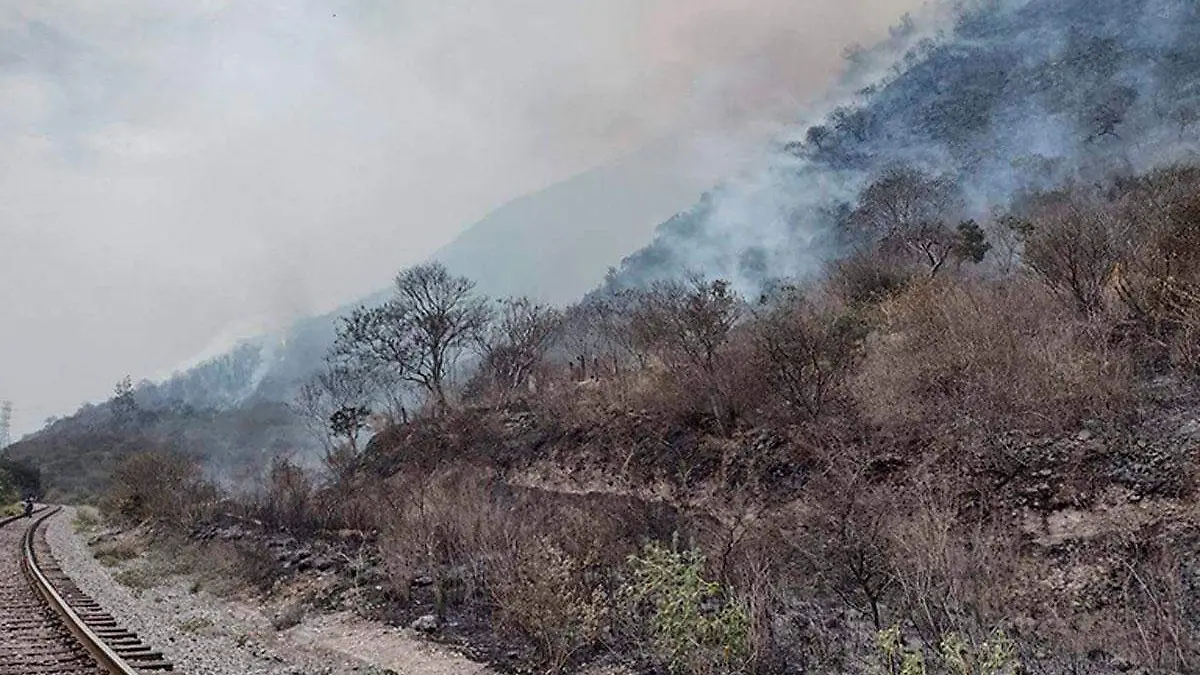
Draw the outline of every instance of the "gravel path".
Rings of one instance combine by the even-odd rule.
[[[477,675],[488,672],[485,667],[422,642],[403,631],[341,615],[316,616],[285,632],[276,632],[261,608],[220,598],[201,590],[195,593],[188,578],[172,577],[137,594],[113,579],[113,572],[96,561],[82,537],[73,531],[74,509],[65,509],[47,523],[47,539],[63,570],[73,578],[77,585],[144,640],[176,664],[176,672],[192,675],[332,675],[397,672],[406,675]]]

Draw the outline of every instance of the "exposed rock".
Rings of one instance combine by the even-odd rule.
[[[410,629],[424,633],[431,633],[436,631],[439,627],[439,622],[436,616],[427,614],[419,617],[410,624]]]

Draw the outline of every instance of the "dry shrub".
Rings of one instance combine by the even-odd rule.
[[[501,546],[508,537],[509,518],[494,505],[489,497],[489,481],[483,474],[468,467],[426,475],[398,475],[389,483],[391,498],[380,532],[380,552],[394,592],[400,597],[407,597],[411,583],[419,576],[428,576],[433,580],[439,604],[438,611],[443,611],[446,591],[456,591],[464,601],[475,595],[482,580],[486,553]]]
[[[887,489],[858,481],[838,481],[828,486],[840,491],[827,493],[823,502],[815,506],[805,519],[804,528],[789,538],[796,552],[805,559],[821,585],[838,597],[850,608],[867,616],[877,630],[884,626],[883,608],[893,589],[894,579],[894,552],[888,537],[888,529],[894,516],[891,495]]]
[[[774,395],[770,397],[791,414],[814,420],[818,418],[842,398],[846,381],[860,357],[862,344],[869,326],[865,312],[837,306],[836,301],[814,302],[793,290],[775,301],[751,327],[755,346],[755,354],[762,372]]]
[[[1015,566],[1019,555],[1011,534],[999,526],[964,523],[948,498],[923,497],[911,515],[890,523],[888,536],[894,556],[895,582],[899,608],[907,621],[927,643],[934,643],[943,636],[953,633],[981,640],[1011,610],[1009,589],[1015,588]]]
[[[1127,312],[1141,327],[1145,336],[1165,351],[1176,364],[1192,372],[1200,372],[1200,197],[1196,194],[1200,185],[1200,171],[1175,169],[1155,172],[1134,182],[1119,205],[1134,228],[1134,235],[1125,240],[1120,263],[1114,275],[1117,294]]]
[[[508,540],[504,548],[492,552],[488,573],[489,587],[496,610],[497,627],[502,631],[524,635],[534,643],[553,672],[563,671],[578,653],[596,647],[605,636],[610,622],[611,600],[604,583],[605,577],[592,560],[581,560],[568,553],[551,539],[544,537],[530,539],[518,538]]]
[[[844,304],[850,306],[872,305],[887,300],[904,290],[918,275],[916,268],[898,256],[876,249],[868,249],[855,252],[830,265],[826,285],[828,292]]]
[[[256,508],[258,518],[270,527],[294,533],[312,533],[321,529],[322,522],[318,513],[315,496],[316,490],[314,478],[302,468],[282,457],[275,457],[270,465]]]
[[[1069,302],[1085,315],[1095,315],[1103,311],[1111,277],[1121,257],[1121,248],[1131,229],[1129,221],[1094,191],[1079,189],[1066,189],[1030,197],[1026,203],[1018,206],[1021,222],[1017,227],[1026,233],[1023,256],[1026,264],[1046,286]]]
[[[93,547],[93,556],[105,566],[113,566],[120,562],[136,558],[144,552],[144,543],[133,537],[127,536],[99,543]]]
[[[806,570],[797,577],[789,576],[788,547],[781,542],[783,530],[796,526],[792,514],[769,513],[757,506],[737,503],[736,497],[726,510],[730,513],[722,518],[713,517],[697,524],[697,548],[707,553],[709,573],[729,592],[737,604],[744,609],[748,620],[746,662],[756,672],[773,672],[789,659],[788,653],[797,647],[780,637],[777,630],[779,622],[791,623],[784,598],[795,593],[797,584],[811,581]]]
[[[617,573],[642,539],[660,534],[671,514],[659,514],[651,504],[637,505],[613,496],[557,494],[511,486],[496,479],[492,471],[465,463],[435,471],[398,474],[388,484],[390,495],[378,545],[394,596],[406,599],[418,578],[432,587],[436,612],[490,608],[493,625],[502,633],[523,638],[536,647],[540,658],[555,671],[566,667],[610,638],[611,604]]]
[[[236,560],[236,574],[261,592],[266,593],[273,589],[276,583],[282,576],[279,564],[274,555],[264,547],[251,545],[232,547],[233,551],[231,559]]]
[[[156,449],[133,454],[123,460],[113,472],[109,489],[101,501],[102,510],[111,518],[126,522],[140,522],[152,519],[178,524],[189,524],[197,522],[216,499],[216,488],[203,479],[199,462],[172,451]]]
[[[1130,393],[1131,371],[1127,354],[1108,347],[1102,327],[1075,314],[1032,284],[1017,280],[997,283],[963,282],[952,285],[932,283],[913,288],[882,306],[884,325],[868,343],[868,353],[852,387],[865,416],[876,422],[919,433],[1013,429],[1043,433],[1068,428],[1087,418],[1113,419],[1123,411]]]
[[[1099,648],[1127,659],[1133,663],[1162,672],[1195,672],[1200,666],[1200,605],[1196,599],[1193,585],[1195,572],[1189,569],[1186,561],[1168,544],[1156,544],[1142,556],[1118,562],[1115,572],[1116,590],[1112,598],[1116,603],[1080,627],[1085,641],[1092,648]]]
[[[630,398],[635,408],[644,410],[691,429],[703,430],[726,437],[745,425],[766,397],[766,382],[763,377],[761,365],[756,357],[753,336],[746,330],[737,330],[720,348],[711,367],[701,368],[691,364],[660,365],[647,368],[637,386],[632,389]]]
[[[657,391],[646,407],[670,410],[689,419],[694,426],[711,425],[717,432],[728,435],[733,432],[744,413],[747,378],[742,377],[750,352],[748,340],[737,338],[737,328],[742,318],[742,300],[725,280],[709,281],[694,276],[686,283],[661,283],[633,294],[628,323],[632,343],[650,357],[650,362],[660,366]]]
[[[386,511],[387,497],[378,481],[368,479],[357,475],[354,479],[335,482],[319,491],[316,497],[319,516],[326,530],[347,531],[362,533],[373,532],[379,530],[381,517]]]

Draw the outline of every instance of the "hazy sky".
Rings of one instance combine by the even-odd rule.
[[[15,401],[17,431],[30,431],[49,415],[70,412],[83,400],[105,398],[120,376],[155,377],[213,345],[339,304],[381,286],[402,266],[418,261],[490,209],[509,199],[607,160],[672,130],[740,139],[746,130],[779,121],[833,76],[844,45],[877,38],[913,0],[191,0],[14,0],[0,8],[0,397]]]

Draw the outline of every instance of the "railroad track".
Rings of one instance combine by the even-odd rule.
[[[173,669],[172,664],[139,640],[136,634],[120,627],[114,618],[78,589],[55,563],[40,527],[45,520],[59,511],[59,507],[44,507],[36,512],[33,519],[19,517],[0,520],[0,675],[136,675]]]

